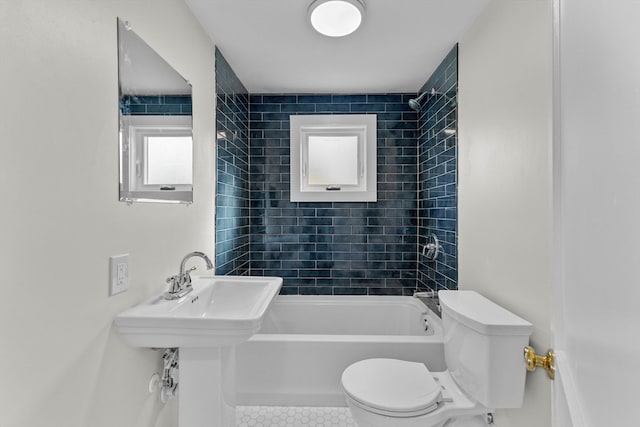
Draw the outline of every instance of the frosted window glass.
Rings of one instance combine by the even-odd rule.
[[[290,196],[292,202],[376,202],[377,196],[376,173],[377,169],[376,154],[377,116],[373,114],[320,115],[292,114],[290,118],[290,159],[291,163]]]
[[[147,157],[146,168],[145,184],[150,185],[175,184],[192,184],[192,138],[188,136],[148,136],[146,139],[146,153]]]
[[[308,138],[308,185],[358,185],[358,137],[354,135],[350,136],[310,136]]]

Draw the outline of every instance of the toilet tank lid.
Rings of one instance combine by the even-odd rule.
[[[461,323],[483,334],[490,335],[531,335],[533,328],[532,324],[523,319],[474,291],[466,290],[439,290],[438,295],[443,313],[447,314]]]

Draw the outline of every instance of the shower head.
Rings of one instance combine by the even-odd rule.
[[[409,107],[415,111],[419,111],[420,110],[422,105],[421,104],[422,99],[427,95],[427,92],[423,92],[419,97],[411,99],[408,102]]]
[[[430,92],[424,92],[421,94],[416,98],[410,99],[408,102],[409,107],[416,111],[418,111],[422,108],[422,104],[421,103],[424,97],[428,95],[436,95],[437,93],[433,87]]]

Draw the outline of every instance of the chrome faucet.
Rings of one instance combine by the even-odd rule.
[[[427,286],[424,286],[428,289],[425,291],[419,291],[416,285],[416,289],[414,290],[413,297],[421,299],[433,312],[440,316],[441,308],[437,291]]]
[[[181,261],[179,274],[170,277],[166,279],[166,282],[170,284],[169,290],[164,295],[165,299],[170,300],[179,299],[193,290],[191,282],[190,272],[196,269],[195,266],[185,271],[186,263],[191,257],[200,257],[205,261],[207,269],[210,270],[214,268],[213,264],[207,255],[202,252],[195,251],[187,254]]]

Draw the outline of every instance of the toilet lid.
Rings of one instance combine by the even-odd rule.
[[[342,374],[342,386],[347,395],[361,404],[372,409],[398,414],[409,413],[413,416],[430,412],[437,408],[438,403],[441,399],[441,390],[424,364],[413,362],[391,359],[368,359],[351,364]]]

